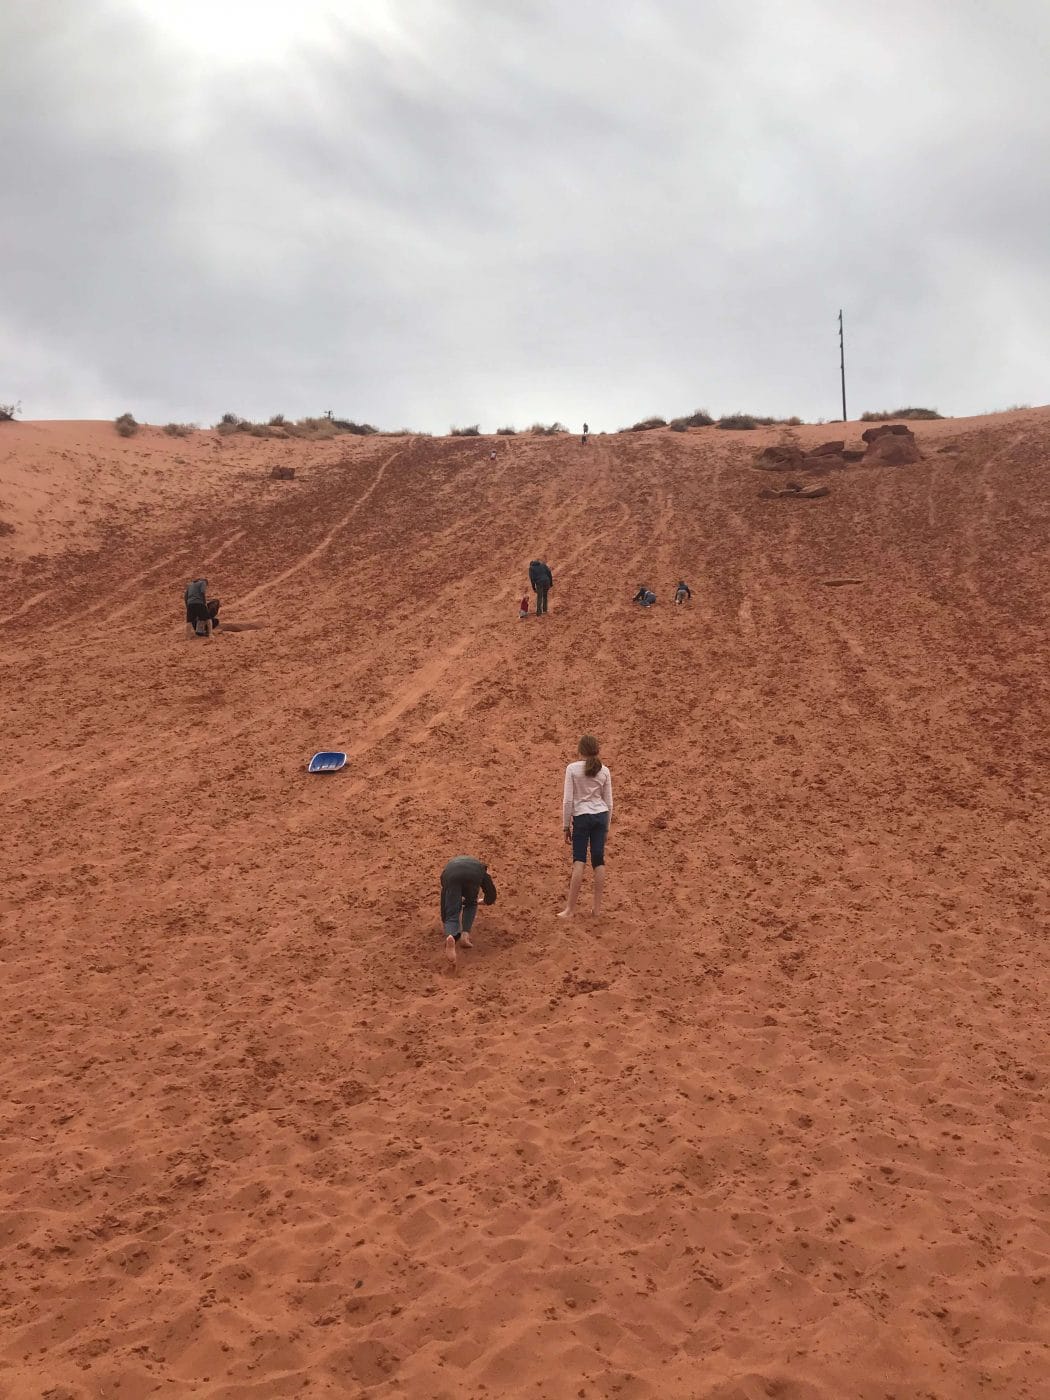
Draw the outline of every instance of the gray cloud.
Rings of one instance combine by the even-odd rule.
[[[707,407],[833,417],[837,409],[837,308],[846,307],[852,411],[919,401],[957,414],[1050,397],[1050,257],[1048,253],[1050,120],[1044,96],[1050,15],[1041,0],[991,7],[976,0],[886,0],[878,7],[832,0],[557,4],[525,0],[487,5],[415,0],[350,7],[304,0],[296,7],[215,1],[211,26],[204,6],[158,8],[137,0],[42,0],[0,11],[0,110],[9,139],[0,245],[6,292],[0,312],[0,398],[21,398],[29,416],[108,416],[129,407],[142,418],[210,421],[227,408],[253,416],[334,409],[394,427],[561,418],[613,429],[643,414]]]

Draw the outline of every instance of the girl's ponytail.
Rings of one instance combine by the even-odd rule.
[[[589,777],[596,777],[602,769],[602,762],[599,756],[599,742],[593,735],[584,735],[579,742],[578,751],[585,759],[585,774]]]

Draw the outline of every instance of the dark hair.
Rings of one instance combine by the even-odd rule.
[[[578,751],[586,759],[584,773],[591,778],[597,776],[603,766],[599,754],[599,742],[593,735],[585,735],[579,740]]]

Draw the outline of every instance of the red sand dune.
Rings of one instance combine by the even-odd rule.
[[[777,434],[704,431],[574,439],[344,439],[318,444],[142,434],[125,442],[102,424],[0,424],[5,742],[0,773],[0,956],[3,973],[0,1225],[0,1394],[21,1397],[499,1396],[823,1400],[1046,1396],[1050,1363],[1050,1144],[1047,937],[1050,725],[1047,666],[1050,409],[915,426],[925,460],[907,468],[853,466],[829,475],[823,500],[767,503],[752,454]],[[618,789],[605,919],[558,923],[568,872],[559,811],[562,772],[584,730],[599,734]],[[453,975],[445,966],[436,914],[439,867],[460,851],[490,859],[500,894]],[[202,571],[232,617],[267,618],[268,629],[187,643],[179,618],[183,583]],[[551,616],[519,624],[515,608],[534,554],[555,569]],[[311,780],[303,764],[328,745],[349,750],[347,771]],[[661,597],[650,614],[628,603],[639,580]],[[680,572],[695,590],[691,609],[668,605]],[[278,463],[297,466],[294,483],[268,479]],[[799,429],[808,450],[834,430]]]

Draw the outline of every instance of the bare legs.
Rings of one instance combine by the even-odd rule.
[[[557,917],[565,919],[572,918],[575,913],[581,889],[585,867],[585,862],[573,862],[568,895],[565,909]],[[605,878],[605,866],[601,865],[593,871],[593,914],[601,915]]]
[[[585,867],[584,863],[573,861],[571,876],[567,901],[565,909],[559,913],[558,918],[570,919],[574,914],[580,891]]]
[[[593,871],[593,913],[597,916],[601,914],[601,910],[605,878],[605,868],[604,863]]]

